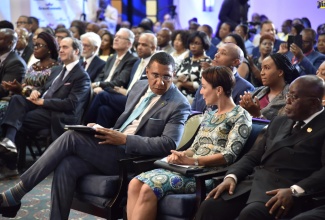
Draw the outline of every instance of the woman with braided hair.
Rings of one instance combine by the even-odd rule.
[[[262,61],[261,78],[263,86],[259,87],[252,93],[246,92],[241,97],[240,105],[250,113],[253,117],[258,118],[262,118],[270,120],[275,116],[284,114],[284,107],[286,103],[286,95],[289,89],[289,85],[293,80],[299,76],[299,74],[293,66],[288,58],[284,55],[279,53],[275,53],[267,57]]]

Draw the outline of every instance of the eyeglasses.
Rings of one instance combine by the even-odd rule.
[[[158,74],[154,74],[154,73],[150,75],[156,80],[159,78],[163,81],[167,82],[171,80],[172,78],[172,76],[166,76],[168,75],[161,76]]]
[[[35,44],[34,47],[34,49],[44,48],[48,46],[45,44]]]
[[[316,97],[299,97],[295,95],[288,93],[286,95],[286,100],[290,99],[290,100],[292,103],[299,99],[300,98],[309,98],[318,99],[320,102],[320,99]]]
[[[114,38],[119,40],[123,39],[124,40],[128,40],[129,42],[129,39],[127,38],[122,37],[122,36],[117,35],[116,34]]]
[[[23,24],[27,24],[29,22],[23,21],[19,21],[15,23],[18,25]]]

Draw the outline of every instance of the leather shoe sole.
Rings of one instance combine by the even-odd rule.
[[[3,203],[3,199],[1,195],[0,198],[0,213],[3,217],[12,218],[16,216],[21,206],[21,203],[18,204],[14,206],[5,207],[1,207],[2,203]]]

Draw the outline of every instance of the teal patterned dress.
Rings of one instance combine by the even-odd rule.
[[[219,115],[216,115],[217,110],[206,112],[198,133],[192,145],[189,149],[194,152],[194,158],[221,153],[229,166],[233,163],[243,148],[250,134],[252,123],[250,114],[240,106],[236,106],[233,110],[227,113]],[[185,176],[178,173],[163,169],[155,169],[141,174],[135,177],[142,182],[150,186],[159,200],[165,195],[172,194],[184,194],[195,193],[196,187],[194,177]],[[212,180],[208,180],[206,183],[208,189],[211,190],[213,187]],[[215,170],[222,167],[208,167],[208,169]]]
[[[29,67],[25,75],[24,82],[26,85],[23,90],[23,94],[26,91],[36,89],[43,86],[45,83],[48,77],[51,73],[51,69],[53,66],[60,65],[56,62],[50,63],[52,64],[47,67],[42,69],[41,70],[37,64],[39,61],[33,65]],[[4,116],[8,106],[9,102],[6,100],[1,100],[0,103],[0,122],[1,122]],[[28,95],[26,94],[26,96],[30,96]]]

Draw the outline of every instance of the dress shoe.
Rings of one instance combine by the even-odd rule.
[[[3,199],[1,195],[0,197],[0,215],[1,213],[2,217],[13,218],[17,215],[17,213],[19,210],[21,206],[21,203],[18,204],[14,206],[5,207],[1,207],[2,203],[3,203]]]
[[[17,149],[15,143],[11,141],[11,140],[7,138],[3,138],[3,139],[0,143],[0,153],[5,153],[5,150],[6,149],[10,151],[16,153],[17,153]],[[6,148],[4,149],[2,148]]]
[[[19,175],[19,173],[17,169],[13,169],[13,170],[10,169],[5,166],[3,166],[0,171],[0,180],[4,179],[5,178],[14,177]]]

